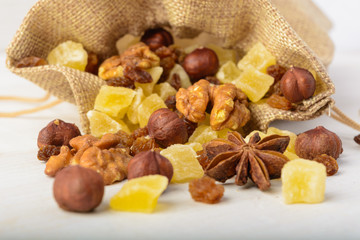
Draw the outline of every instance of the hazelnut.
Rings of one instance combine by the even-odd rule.
[[[296,153],[299,157],[311,160],[320,155],[325,154],[329,155],[335,159],[337,159],[342,152],[342,143],[339,137],[334,133],[321,126],[319,126],[314,129],[312,129],[300,134],[296,139],[295,144],[295,149]]]
[[[69,211],[82,212],[86,212],[90,211],[94,209],[101,203],[104,193],[104,184],[103,179],[100,174],[95,171],[94,170],[78,166],[69,166],[60,171],[56,176],[53,187],[53,191],[54,197],[60,208]]]
[[[185,57],[182,63],[182,65],[184,69],[194,83],[196,81],[207,76],[211,76],[216,74],[218,70],[219,66],[219,61],[217,56],[215,52],[212,50],[208,48],[200,48],[196,49]]]
[[[282,76],[280,83],[280,87],[281,91],[287,100],[294,103],[310,98],[315,93],[316,83],[312,73],[305,69],[296,67],[292,67]]]
[[[149,136],[154,138],[157,143],[163,147],[167,147],[173,144],[183,144],[187,142],[188,138],[187,128],[185,122],[179,118],[177,114],[166,108],[161,108],[152,113],[149,119],[147,127],[149,132]]]
[[[151,151],[144,151],[139,153],[132,158],[129,163],[127,168],[128,172],[127,178],[130,179],[144,176],[149,175],[159,174],[165,176],[169,179],[169,183],[172,178],[173,174],[173,167],[170,161],[165,157],[159,154],[158,152],[149,150]]]
[[[174,43],[172,35],[169,32],[162,28],[154,28],[156,29],[151,29],[147,30],[141,38],[141,42],[143,42],[150,47],[151,50],[153,51],[163,46],[167,46],[166,47],[171,45]]]
[[[78,136],[81,135],[80,131],[76,125],[75,124],[67,123],[61,120],[57,119],[52,121],[47,125],[47,126],[40,131],[38,136],[37,143],[38,147],[40,148],[49,145],[60,146],[65,145],[69,146],[69,141],[73,138]]]

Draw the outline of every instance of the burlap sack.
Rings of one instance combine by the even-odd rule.
[[[12,72],[33,82],[60,99],[77,105],[80,114],[83,132],[89,132],[89,126],[85,113],[93,107],[94,100],[100,87],[104,82],[99,78],[91,74],[60,66],[49,65],[32,68],[14,68],[14,62],[24,57],[32,55],[45,58],[52,48],[64,41],[69,40],[81,42],[87,50],[95,52],[103,59],[117,54],[115,44],[120,37],[127,33],[139,35],[145,30],[157,26],[166,26],[171,28],[176,37],[193,37],[204,31],[223,41],[223,46],[235,48],[241,53],[245,52],[254,44],[259,41],[263,43],[269,51],[277,57],[279,63],[285,66],[294,65],[316,71],[317,79],[317,91],[315,96],[301,103],[295,111],[285,111],[272,108],[265,104],[251,104],[252,119],[246,128],[266,130],[271,121],[276,119],[303,120],[314,118],[322,114],[333,102],[329,95],[334,94],[334,87],[324,67],[331,62],[333,51],[333,45],[327,34],[331,24],[311,1],[285,0],[210,0],[204,1],[194,0],[40,0],[28,13],[10,45],[7,50],[7,66]]]

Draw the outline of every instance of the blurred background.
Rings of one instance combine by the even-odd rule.
[[[313,0],[318,7],[326,14],[333,23],[333,28],[330,33],[330,35],[335,44],[336,48],[335,57],[337,52],[352,52],[356,51],[360,53],[360,16],[359,12],[360,8],[360,0]],[[0,53],[3,53],[11,40],[26,14],[37,1],[38,0],[0,0]]]

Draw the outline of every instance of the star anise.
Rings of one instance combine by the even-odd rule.
[[[270,186],[270,179],[281,177],[281,170],[284,164],[289,161],[287,157],[282,154],[288,145],[290,138],[287,136],[271,135],[261,139],[258,133],[254,133],[247,144],[238,132],[232,132],[228,134],[228,139],[214,139],[204,146],[206,152],[210,162],[205,169],[205,174],[220,182],[224,182],[236,174],[235,183],[240,186],[246,184],[249,177],[257,186],[260,190],[267,190]]]

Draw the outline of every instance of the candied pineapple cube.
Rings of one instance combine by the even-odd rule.
[[[272,65],[276,65],[276,58],[267,50],[263,44],[259,42],[252,47],[243,58],[239,61],[237,65],[239,69],[243,69],[244,70],[250,65],[251,65],[261,72],[266,73],[267,68]]]
[[[158,94],[164,101],[170,96],[176,95],[177,92],[176,89],[171,86],[168,82],[163,82],[165,83],[162,83],[155,85],[154,89],[154,93]]]
[[[141,103],[138,108],[138,118],[139,124],[141,128],[146,126],[150,117],[153,112],[161,108],[167,108],[165,103],[164,102],[161,98],[161,97],[156,94],[151,94],[151,95],[145,98]]]
[[[216,76],[222,84],[223,83],[229,83],[239,78],[242,72],[235,64],[234,62],[230,61],[229,61],[220,67],[220,68],[216,75]]]
[[[290,131],[284,130],[279,129],[274,127],[269,127],[267,131],[267,135],[278,134],[276,135],[284,136],[288,136],[290,137],[290,141],[288,145],[286,150],[290,152],[295,154],[295,141],[297,137],[298,136],[294,133]]]
[[[125,35],[118,40],[117,40],[116,44],[116,48],[118,52],[119,56],[121,54],[127,49],[131,46],[134,45],[140,41],[140,37],[134,36],[130,34],[125,34]]]
[[[282,183],[282,193],[285,203],[289,204],[294,203],[319,203],[323,201],[325,192],[326,172],[326,168],[323,164],[313,161],[302,159],[297,159],[287,162],[282,169],[281,177]]]
[[[288,150],[285,150],[285,152],[283,154],[290,160],[298,159],[299,157],[300,156],[296,155],[297,154]]]
[[[123,87],[102,86],[95,100],[94,109],[107,114],[112,117],[122,119],[123,118],[132,102],[135,95],[135,91],[131,89]]]
[[[75,42],[71,41],[67,41],[62,43],[61,43],[52,50],[51,51],[48,55],[47,60],[49,64],[57,64],[68,67],[80,70],[81,71],[85,71],[86,65],[87,65],[88,57],[87,51],[84,49],[82,44],[80,43]]]
[[[115,133],[119,131],[120,130],[130,133],[130,131],[126,124],[122,121],[120,120],[116,121],[104,113],[94,110],[90,110],[87,114],[90,124],[90,130],[92,135],[96,137],[102,137],[104,134],[109,133]]]
[[[220,67],[221,66],[227,62],[230,61],[232,62],[236,62],[236,54],[235,50],[231,49],[226,49],[214,44],[208,44],[207,47],[208,48],[212,49],[216,54],[218,58],[219,62]]]
[[[205,125],[199,125],[190,137],[188,141],[190,143],[194,143],[196,142],[202,144],[209,142],[213,139],[217,138],[218,137],[217,132],[211,129],[211,126]]]
[[[167,158],[171,162],[174,171],[173,176],[171,182],[174,183],[182,183],[187,182],[193,179],[201,178],[205,174],[200,164],[197,159],[197,155],[192,146],[179,144],[175,144],[161,151],[160,154]]]
[[[266,93],[274,82],[274,78],[267,74],[265,74],[259,71],[253,67],[254,66],[248,65],[244,70],[240,77],[233,81],[232,83],[234,84],[243,91],[252,102],[258,102]]]
[[[178,74],[180,78],[181,86],[183,88],[187,88],[192,85],[190,79],[188,75],[182,66],[178,64],[175,64],[171,71],[170,71],[168,79],[167,78],[166,82],[170,82],[173,76],[173,74]]]
[[[195,142],[193,143],[187,143],[185,144],[189,146],[193,148],[192,149],[196,152],[203,150],[202,144]]]
[[[110,199],[110,207],[115,210],[124,211],[136,212],[149,213],[153,212],[157,204],[158,199],[167,187],[168,185],[168,178],[164,176],[160,175],[150,175],[146,176],[132,179],[125,183],[118,193]]]
[[[228,132],[230,132],[234,131],[228,128],[226,128],[218,131],[216,131],[218,139],[219,138],[227,139]]]
[[[135,91],[135,95],[132,102],[129,107],[127,111],[127,116],[129,120],[132,124],[137,124],[139,123],[138,118],[138,108],[141,103],[145,98],[142,88],[137,88]]]
[[[151,75],[152,79],[152,82],[148,83],[141,83],[135,82],[135,87],[140,88],[138,87],[142,88],[145,95],[145,96],[149,96],[153,92],[153,88],[160,78],[161,75],[163,71],[163,68],[158,66],[145,70]]]

